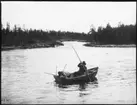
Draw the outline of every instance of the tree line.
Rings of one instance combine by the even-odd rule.
[[[91,28],[88,34],[93,38],[90,38],[90,41],[93,42],[97,43],[98,44],[136,44],[136,24],[134,25],[126,25],[119,23],[118,27],[110,27],[112,26],[108,23],[105,28],[101,27],[102,26],[98,27],[97,32],[94,27]]]
[[[136,24],[134,25],[129,25],[119,24],[119,26],[117,27],[111,27],[109,23],[107,25],[105,28],[100,26],[99,28],[98,26],[97,32],[94,27],[91,28],[88,33],[83,33],[64,31],[58,31],[52,30],[48,31],[32,29],[22,29],[21,27],[17,27],[15,24],[13,29],[10,29],[10,25],[8,22],[5,28],[1,24],[2,42],[2,46],[20,46],[33,44],[38,43],[44,43],[50,41],[50,42],[54,42],[58,40],[65,40],[63,39],[72,40],[83,40],[91,42],[93,42],[96,44],[136,44]]]
[[[10,25],[11,24],[7,23],[5,29],[2,24],[1,26],[2,40],[2,46],[20,46],[33,44],[38,43],[44,43],[49,42],[49,41],[54,43],[55,42],[58,40],[65,39],[71,39],[69,40],[76,39],[84,39],[84,37],[82,36],[86,35],[85,33],[71,32],[50,30],[48,31],[41,30],[31,29],[22,29],[21,27],[17,27],[17,25],[14,25],[14,27],[11,31],[10,26]]]

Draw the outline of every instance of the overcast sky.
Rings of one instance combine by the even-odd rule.
[[[54,30],[59,31],[57,30],[66,31],[83,32],[87,33],[89,31],[90,27],[93,24],[97,30],[98,26],[100,26],[105,27],[108,22],[113,27],[117,26],[119,22],[121,22],[126,25],[133,24],[137,23],[136,22],[136,2],[37,2],[20,2],[4,2],[3,0],[2,5],[2,22],[4,26],[8,21],[10,23],[11,27],[16,24],[20,26],[21,27],[25,26],[25,28],[39,29],[48,30]]]

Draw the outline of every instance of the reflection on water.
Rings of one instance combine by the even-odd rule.
[[[67,102],[68,103],[75,103],[86,104],[86,98],[92,94],[92,89],[98,88],[98,83],[97,81],[93,81],[95,82],[82,83],[70,85],[68,85],[56,84],[54,81],[54,86],[55,86],[57,90],[56,91],[56,98],[57,96],[60,100],[60,103],[63,103],[61,104],[65,103],[66,100]],[[76,99],[75,98],[70,101],[74,101],[72,102],[67,101],[68,99],[67,98],[68,96],[73,98],[75,94],[75,96],[77,96],[77,99]],[[79,103],[78,100],[77,100],[78,98],[79,99]],[[90,89],[89,87],[90,85]]]
[[[79,85],[78,90],[81,91],[85,90],[88,85],[92,85],[93,87],[93,88],[98,86],[98,81],[96,80],[92,82],[86,82],[88,83],[84,82],[71,85],[68,85],[58,84],[54,82],[54,86],[61,88],[70,88],[70,86],[78,85],[78,87]]]
[[[84,91],[86,89],[87,85],[86,83],[83,83],[79,84],[79,89],[80,91]]]
[[[102,48],[86,47],[82,46],[83,42],[64,42],[65,46],[54,48],[43,48],[18,50],[2,51],[2,55],[1,82],[1,96],[2,96],[1,100],[2,104],[61,104],[113,104],[136,104],[136,48]],[[71,85],[60,85],[55,83],[52,75],[45,74],[44,72],[47,72],[55,74],[56,72],[56,66],[58,67],[58,71],[63,69],[65,64],[67,64],[65,71],[72,72],[76,71],[77,65],[79,61],[76,55],[70,45],[73,45],[77,51],[81,59],[86,61],[87,65],[87,68],[94,67],[98,66],[99,68],[97,75],[97,81],[86,83],[77,84]]]

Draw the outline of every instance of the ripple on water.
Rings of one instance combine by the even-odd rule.
[[[2,98],[1,102],[7,104],[70,104],[99,104],[116,103],[120,104],[127,103],[131,104],[136,102],[136,59],[135,48],[128,48],[128,50],[125,48],[107,48],[85,47],[82,46],[83,43],[78,42],[72,43],[74,42],[66,42],[64,46],[56,48],[31,49],[31,50],[27,49],[23,50],[14,50],[3,52],[2,53]],[[93,66],[99,65],[99,71],[98,69],[97,79],[98,79],[97,83],[90,83],[83,85],[59,85],[55,84],[53,76],[43,74],[44,72],[55,73],[56,71],[56,66],[62,69],[67,62],[66,71],[73,72],[74,68],[79,62],[75,55],[73,50],[69,47],[73,43],[80,57],[84,59],[87,63]]]

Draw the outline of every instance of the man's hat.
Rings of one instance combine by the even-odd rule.
[[[86,62],[84,61],[83,60],[83,64],[86,65]]]

